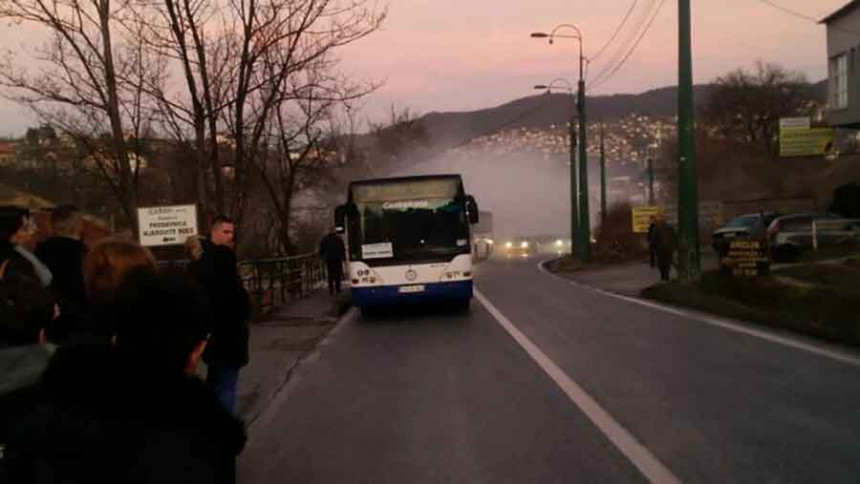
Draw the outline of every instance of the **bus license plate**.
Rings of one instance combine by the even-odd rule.
[[[399,292],[402,293],[417,293],[424,292],[425,290],[425,286],[423,285],[413,285],[409,286],[402,286],[399,288]]]

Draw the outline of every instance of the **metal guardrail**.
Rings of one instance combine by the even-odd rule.
[[[256,310],[260,312],[265,312],[273,308],[282,306],[289,301],[302,297],[321,287],[326,281],[326,272],[318,254],[313,253],[296,256],[255,260],[241,261],[238,266],[239,274]]]
[[[264,312],[284,305],[289,301],[305,296],[326,283],[326,270],[318,254],[311,253],[296,256],[253,260],[243,260],[238,263],[238,272],[245,288],[252,300],[253,307],[257,313]],[[161,270],[170,270],[185,271],[189,261],[188,259],[158,261]]]

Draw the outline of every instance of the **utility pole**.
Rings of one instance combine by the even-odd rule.
[[[601,225],[603,226],[605,223],[607,212],[607,201],[606,170],[605,141],[605,127],[602,119],[601,118],[600,131],[600,157],[601,195]]]
[[[647,158],[648,182],[649,192],[648,199],[648,204],[653,206],[654,202],[654,179],[653,160],[654,156],[653,154]]]
[[[571,254],[574,255],[580,252],[575,249],[577,244],[579,228],[578,219],[578,197],[577,174],[577,158],[576,154],[577,146],[576,117],[576,108],[575,105],[569,124],[570,150],[570,201],[571,211],[570,215],[571,237]],[[575,99],[571,91],[571,97]]]
[[[698,201],[695,144],[691,35],[691,15],[690,0],[679,0],[679,78],[678,111],[678,136],[679,144],[678,177],[679,271],[681,282],[688,283],[698,281],[701,275],[698,233]]]
[[[578,83],[578,100],[579,128],[579,165],[580,199],[579,206],[580,212],[579,216],[580,256],[582,263],[591,263],[591,238],[589,204],[589,191],[587,141],[587,130],[585,80],[582,76],[583,57],[580,51],[580,79]]]
[[[579,48],[578,64],[579,68],[579,75],[576,110],[578,115],[579,129],[578,143],[579,149],[579,200],[578,204],[579,212],[577,228],[579,237],[579,255],[582,262],[587,263],[591,262],[589,201],[587,140],[586,97],[584,70],[585,59],[584,54],[584,42],[582,34],[577,26],[569,24],[560,24],[550,34],[535,32],[531,34],[531,38],[549,38],[549,43],[552,44],[558,30],[563,28],[572,29],[577,34],[572,36],[564,35],[557,35],[563,38],[572,38],[578,40]]]

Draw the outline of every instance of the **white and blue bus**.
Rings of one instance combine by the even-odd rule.
[[[479,220],[478,206],[473,197],[466,195],[460,175],[430,175],[422,176],[355,181],[350,184],[347,203],[336,209],[336,228],[346,234],[352,302],[364,312],[374,307],[413,302],[428,301],[452,305],[462,310],[468,309],[473,293],[473,268],[471,226]]]

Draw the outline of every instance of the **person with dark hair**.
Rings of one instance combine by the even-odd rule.
[[[9,261],[6,273],[11,274],[20,273],[38,280],[44,287],[48,287],[53,279],[50,271],[27,247],[32,241],[37,229],[28,209],[14,206],[1,206],[0,211],[0,262]]]
[[[656,228],[657,222],[655,216],[650,216],[648,230],[647,235],[647,239],[649,250],[650,267],[653,268],[655,267],[656,259]]]
[[[327,273],[328,287],[330,295],[339,294],[341,291],[341,284],[344,272],[343,266],[346,261],[346,252],[344,243],[334,227],[321,241],[320,246],[320,257],[326,263]]]
[[[46,265],[53,275],[51,289],[58,300],[63,312],[84,310],[86,302],[83,273],[83,263],[87,250],[81,239],[83,231],[81,215],[77,208],[73,205],[59,205],[50,213],[52,236],[39,243],[34,254]]]
[[[676,235],[674,230],[662,217],[655,222],[654,236],[657,264],[661,277],[661,281],[665,282],[670,280],[670,275],[671,267],[677,244]]]
[[[74,344],[61,347],[53,357],[41,382],[42,398],[16,427],[7,447],[6,482],[64,484],[111,482],[128,484],[235,483],[235,459],[244,446],[245,434],[242,423],[225,409],[196,375],[196,368],[207,345],[209,312],[198,289],[188,278],[137,270],[129,273],[101,314],[114,331],[113,344]]]
[[[248,322],[251,313],[250,300],[238,273],[236,256],[234,252],[234,225],[228,217],[220,216],[214,219],[207,239],[192,242],[187,250],[200,256],[189,264],[189,273],[198,281],[213,311],[210,345],[204,357],[207,367],[207,383],[225,407],[232,413],[236,413],[236,395],[240,369],[249,362],[248,348],[249,334]]]

